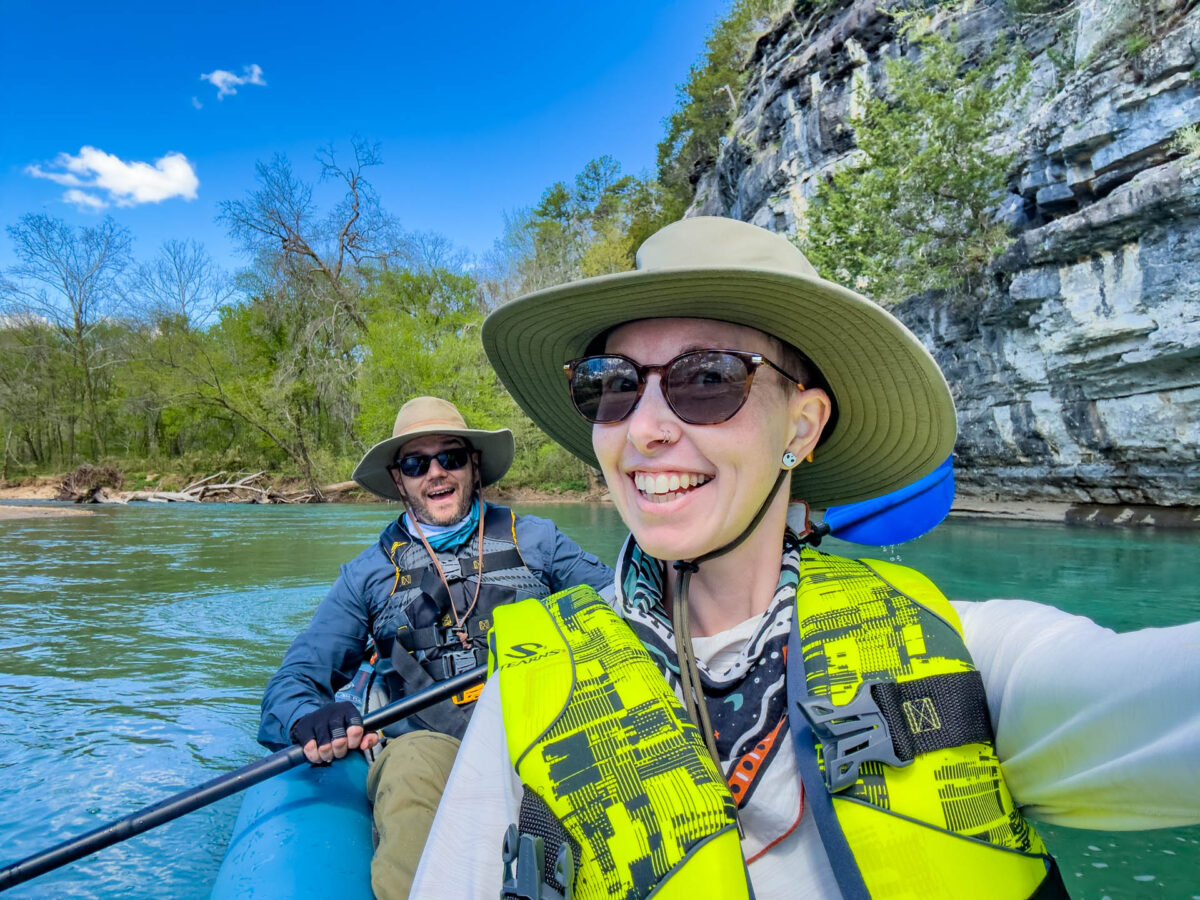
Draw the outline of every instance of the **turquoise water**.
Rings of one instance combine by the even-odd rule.
[[[254,741],[260,689],[337,574],[337,567],[374,539],[392,513],[380,506],[269,507],[208,504],[103,508],[88,517],[0,520],[0,863],[7,864],[251,760],[263,752]],[[1048,602],[1120,630],[1200,619],[1200,534],[1162,531],[1128,532],[1058,526],[952,520],[918,541],[896,548],[859,549],[828,540],[827,549],[895,559],[924,570],[953,598],[1021,597]],[[231,798],[12,890],[8,897],[205,898],[217,870],[238,803]],[[1082,832],[1042,826],[1074,898],[1200,898],[1200,827],[1137,833]],[[624,534],[611,507],[572,504],[517,509],[552,517],[580,543],[611,561]]]

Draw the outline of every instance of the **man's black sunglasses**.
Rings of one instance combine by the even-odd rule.
[[[403,476],[414,478],[423,476],[428,472],[432,460],[436,460],[441,468],[448,471],[458,470],[467,464],[471,457],[472,449],[465,447],[457,447],[440,451],[432,455],[410,455],[397,459],[395,464]]]

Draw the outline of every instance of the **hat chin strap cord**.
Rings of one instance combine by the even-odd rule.
[[[679,667],[680,684],[684,705],[689,717],[703,735],[707,747],[717,766],[718,771],[723,773],[713,730],[704,697],[703,688],[690,635],[688,589],[691,575],[697,572],[701,564],[734,550],[755,530],[764,517],[790,470],[781,469],[773,486],[751,522],[737,538],[724,546],[689,561],[675,561],[673,567],[678,573],[674,589],[672,616]]]

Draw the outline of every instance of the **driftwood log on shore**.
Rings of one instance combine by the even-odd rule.
[[[339,482],[322,487],[319,494],[307,489],[291,491],[279,490],[265,483],[266,472],[262,471],[242,476],[221,471],[192,482],[178,491],[145,489],[122,491],[103,486],[77,492],[61,499],[71,499],[78,503],[123,504],[131,502],[232,502],[274,504],[278,503],[289,504],[317,502],[331,495],[339,494],[358,487],[355,482]]]
[[[282,486],[265,471],[243,473],[220,471],[195,480],[180,489],[156,489],[152,484],[124,491],[125,474],[114,467],[83,464],[73,472],[57,477],[41,477],[33,484],[10,484],[0,481],[0,498],[69,501],[78,504],[124,504],[132,502],[167,503],[230,502],[270,504],[283,503],[292,504],[344,499],[347,494],[364,495],[363,488],[353,481],[343,481],[320,486],[316,489],[297,486],[295,482]],[[150,475],[147,480],[158,481],[160,476]]]
[[[111,491],[106,488],[99,488],[89,499],[77,501],[78,502],[104,504],[124,504],[135,501],[156,502],[196,502],[196,497],[180,492],[143,490],[131,491]]]

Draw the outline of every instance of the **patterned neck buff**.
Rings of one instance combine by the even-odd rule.
[[[438,526],[422,523],[421,528],[430,546],[437,551],[454,551],[472,538],[478,529],[481,512],[481,500],[477,496],[473,501],[467,515],[457,523],[447,526]],[[411,534],[416,534],[410,513],[405,512],[403,516],[402,526]],[[483,511],[486,511],[486,503],[483,503]]]
[[[723,671],[713,672],[701,661],[698,667],[720,757],[736,799],[743,805],[753,791],[753,778],[737,779],[740,769],[759,771],[778,747],[780,734],[786,730],[785,648],[792,620],[800,554],[797,537],[789,531],[785,536],[778,584],[771,602],[737,656]],[[629,537],[618,561],[618,590],[615,603],[673,688],[678,690],[679,670],[673,627],[662,603],[665,565],[647,554]]]

